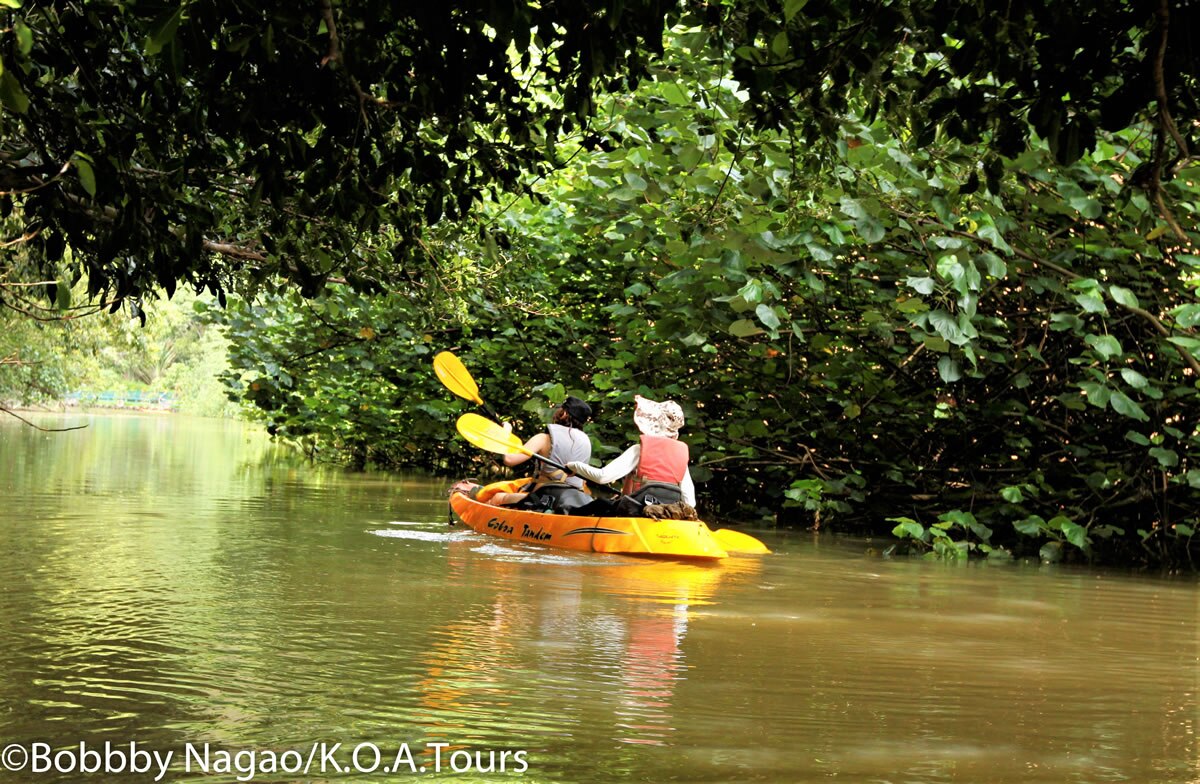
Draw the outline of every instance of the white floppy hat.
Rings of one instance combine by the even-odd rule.
[[[673,401],[657,402],[635,394],[635,404],[634,421],[639,430],[646,435],[673,438],[677,437],[679,429],[684,426],[684,416],[681,407]]]

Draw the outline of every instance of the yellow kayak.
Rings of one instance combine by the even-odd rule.
[[[714,560],[725,559],[729,554],[705,522],[622,517],[588,517],[543,513],[487,504],[485,500],[498,492],[511,492],[529,480],[518,480],[494,483],[480,488],[474,499],[461,492],[451,493],[450,506],[466,525],[479,532],[517,541],[579,551],[645,556]]]

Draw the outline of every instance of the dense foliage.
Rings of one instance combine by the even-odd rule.
[[[449,232],[429,242],[440,275],[378,299],[336,290],[320,301],[232,308],[238,364],[247,370],[247,393],[285,434],[309,437],[383,463],[427,465],[429,446],[451,438],[450,420],[464,405],[439,388],[428,368],[433,351],[459,346],[493,406],[517,415],[528,399],[535,411],[569,391],[600,403],[596,439],[612,450],[634,435],[628,413],[633,393],[681,399],[690,414],[686,431],[710,510],[891,531],[948,555],[998,546],[1058,558],[1067,550],[1135,560],[1186,560],[1194,527],[1200,467],[1195,466],[1200,263],[1132,179],[1155,150],[1147,125],[1105,135],[1087,157],[1065,166],[1040,142],[989,176],[977,149],[945,136],[926,146],[880,122],[849,115],[828,147],[740,124],[741,86],[688,54],[700,33],[680,38],[653,81],[604,105],[603,149],[579,151],[568,167],[537,185],[542,198],[498,205],[480,219],[475,235]],[[1161,185],[1185,225],[1196,225],[1196,168]],[[435,453],[448,469],[462,453],[451,439]]]
[[[428,369],[434,350],[459,348],[492,402],[529,430],[546,404],[571,391],[597,402],[601,455],[633,437],[628,415],[633,393],[681,399],[690,415],[687,433],[709,508],[808,524],[864,525],[949,556],[999,548],[1173,562],[1191,560],[1200,477],[1195,463],[1200,357],[1197,238],[1198,12],[1187,3],[988,4],[985,0],[728,0],[724,2],[487,4],[471,10],[381,3],[154,7],[115,0],[97,5],[41,4],[15,11],[4,43],[2,178],[15,252],[0,265],[3,304],[36,313],[22,283],[84,279],[91,292],[129,301],[179,282],[242,294],[212,318],[228,323],[235,350],[229,382],[281,435],[353,461],[460,469],[472,460],[449,426],[464,405],[439,388]],[[70,306],[65,284],[52,286],[58,307]],[[663,23],[678,25],[660,57]]]

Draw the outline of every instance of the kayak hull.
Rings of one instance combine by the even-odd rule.
[[[465,525],[479,532],[516,541],[578,551],[655,557],[718,560],[728,557],[705,522],[623,517],[592,517],[544,513],[488,504],[485,500],[496,492],[510,492],[525,481],[499,482],[481,488],[474,499],[461,492],[451,493],[450,506]]]

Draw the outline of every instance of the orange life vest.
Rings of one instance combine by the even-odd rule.
[[[635,471],[626,477],[622,491],[627,495],[632,495],[646,482],[660,482],[679,486],[687,472],[689,457],[689,450],[686,444],[678,440],[664,437],[642,435],[640,442],[640,454],[639,463]]]

